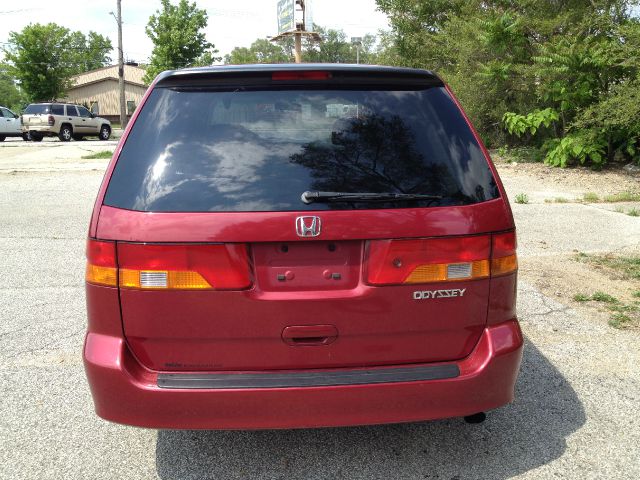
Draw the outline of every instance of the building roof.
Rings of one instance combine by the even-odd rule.
[[[113,80],[118,81],[118,65],[113,65],[75,75],[71,80],[72,84],[72,89],[105,81]],[[125,83],[146,87],[143,78],[145,73],[145,69],[138,66],[124,64],[124,75]]]

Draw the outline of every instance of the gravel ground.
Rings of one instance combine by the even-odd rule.
[[[84,243],[89,216],[105,162],[78,160],[89,141],[62,147],[0,147],[0,252],[3,273],[0,277],[0,304],[3,314],[0,331],[0,479],[89,479],[382,478],[438,479],[571,478],[631,479],[640,476],[640,427],[637,410],[640,400],[640,338],[637,332],[611,329],[601,317],[573,308],[564,296],[541,291],[538,278],[523,268],[519,289],[518,308],[527,343],[515,403],[490,413],[485,424],[470,426],[457,419],[403,425],[292,431],[232,432],[155,431],[110,424],[95,417],[80,358],[85,324],[83,285]],[[546,204],[515,205],[522,263],[539,262],[538,271],[578,249],[589,252],[608,251],[619,248],[637,251],[640,234],[640,219],[581,204]],[[560,187],[533,175],[527,183],[523,173],[503,169],[503,178],[512,198],[524,188],[542,192]],[[52,158],[53,150],[67,160]]]

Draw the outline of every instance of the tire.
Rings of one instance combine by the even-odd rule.
[[[111,135],[111,130],[110,126],[106,125],[102,125],[100,129],[99,135],[99,139],[103,141],[105,141],[109,139]]]
[[[77,141],[81,141],[83,138],[83,136],[78,134],[74,134],[73,137],[73,139]]]
[[[32,141],[37,142],[41,142],[43,138],[43,135],[35,134],[31,134],[30,136]]]
[[[3,142],[4,141],[6,137],[2,135],[0,135],[0,142]]]
[[[62,142],[66,142],[70,141],[73,137],[73,130],[71,126],[67,124],[65,124],[61,126],[61,128],[58,137]]]
[[[22,136],[23,141],[31,141],[32,139],[30,133],[26,132],[28,133],[23,133]]]

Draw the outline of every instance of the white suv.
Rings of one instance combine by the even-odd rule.
[[[4,141],[6,137],[22,137],[26,140],[25,136],[23,134],[19,117],[12,111],[5,107],[0,106],[0,142]]]
[[[98,136],[100,140],[108,140],[111,135],[111,125],[108,120],[96,116],[86,108],[78,105],[57,103],[41,103],[37,104],[30,104],[25,110],[22,116],[22,132],[34,141],[41,141],[44,136],[57,136],[61,141],[80,140],[85,136]]]

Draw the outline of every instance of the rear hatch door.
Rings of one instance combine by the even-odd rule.
[[[495,177],[468,125],[441,82],[429,74],[337,70],[327,75],[260,72],[242,78],[218,76],[166,79],[152,91],[125,143],[109,183],[98,225],[98,238],[117,240],[124,331],[131,349],[143,364],[155,370],[186,371],[251,370],[351,367],[436,362],[462,358],[470,353],[486,323],[489,289],[488,266],[492,233],[514,227]],[[379,198],[302,200],[303,192],[341,192],[383,195]]]

